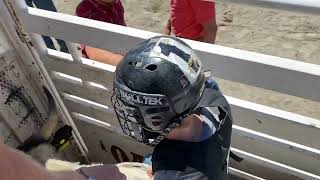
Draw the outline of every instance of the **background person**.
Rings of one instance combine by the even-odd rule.
[[[218,27],[216,23],[216,19],[215,4],[213,1],[207,0],[171,0],[170,9],[170,17],[164,29],[164,33],[168,35],[175,35],[173,36],[204,42],[211,43],[215,43],[216,35]]]

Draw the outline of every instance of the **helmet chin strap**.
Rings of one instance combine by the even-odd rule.
[[[158,137],[154,139],[150,145],[153,146],[155,146],[161,142],[173,129],[177,128],[180,124],[181,123],[174,123],[170,124],[167,128],[166,127],[163,131],[159,136],[156,136]]]
[[[195,111],[188,112],[189,110],[186,111],[186,112],[181,114],[178,118],[174,118],[174,123],[171,124],[166,127],[160,135],[156,137],[152,143],[149,144],[152,146],[154,146],[160,143],[172,130],[178,127],[179,127],[183,120],[184,119],[194,113]]]

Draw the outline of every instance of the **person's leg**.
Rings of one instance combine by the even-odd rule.
[[[193,168],[188,166],[184,171],[180,171],[178,172],[176,177],[175,180],[209,180],[209,179],[206,175],[199,171]]]
[[[37,8],[50,11],[57,12],[57,10],[52,0],[33,0]],[[56,39],[60,47],[60,50],[63,52],[69,53],[69,51],[64,41],[59,39]],[[51,38],[46,36],[43,36],[43,38],[48,48],[55,49],[53,42]]]
[[[52,0],[33,0],[34,3],[37,8],[50,11],[57,12],[57,10]]]
[[[60,47],[60,51],[67,53],[69,53],[69,51],[64,40],[58,39],[56,39]]]
[[[25,0],[26,4],[30,7],[33,7],[33,3],[32,0]]]
[[[158,170],[160,171],[156,171],[153,175],[153,180],[175,180],[179,171],[167,170]]]
[[[57,10],[52,0],[33,0],[34,3],[37,8],[50,11],[57,12]],[[56,49],[53,42],[51,38],[47,36],[42,36],[48,48],[56,50]],[[64,41],[56,39],[59,45],[62,52],[64,52],[69,53],[69,52]],[[29,1],[31,0],[27,0],[25,1]]]
[[[193,168],[189,167],[188,166],[185,170],[185,171],[164,170],[160,170],[154,173],[153,180],[208,180],[208,177],[201,172]]]
[[[56,50],[56,49],[53,42],[51,38],[47,36],[42,36],[43,39],[45,43],[48,48]]]

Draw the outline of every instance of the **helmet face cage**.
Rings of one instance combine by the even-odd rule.
[[[134,117],[138,117],[137,116],[136,112],[135,114],[136,108],[131,107],[127,106],[118,98],[117,97],[116,93],[114,92],[111,99],[113,108],[114,108],[115,112],[121,128],[124,133],[125,134],[141,142],[146,143],[146,138],[142,136],[144,136],[142,132],[142,127],[138,122],[138,120]]]
[[[160,129],[154,129],[147,124],[143,116],[144,113],[140,110],[139,106],[141,106],[141,109],[147,109],[143,106],[153,107],[150,104],[144,104],[152,102],[153,106],[162,109],[156,105],[155,101],[148,101],[150,102],[145,101],[143,102],[139,100],[144,99],[153,98],[157,97],[162,99],[163,104],[161,104],[161,107],[165,107],[170,106],[165,96],[161,95],[148,95],[141,93],[115,88],[113,94],[111,98],[112,105],[115,111],[117,118],[122,129],[125,134],[133,138],[138,141],[148,145],[156,145],[173,129],[179,125],[177,122],[173,123],[173,122]],[[167,123],[171,121],[171,119],[166,119]]]

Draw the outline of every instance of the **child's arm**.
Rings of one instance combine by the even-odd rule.
[[[182,124],[178,127],[172,130],[166,137],[166,138],[174,140],[178,140],[192,142],[197,142],[200,138],[202,133],[203,127],[203,121],[201,117],[198,115],[194,114],[187,117],[187,118],[183,120]]]
[[[108,51],[101,49],[88,46],[85,46],[85,50],[87,54],[87,55],[90,59],[94,60],[107,64],[114,65],[114,66],[118,64],[121,60],[123,56],[119,54],[118,54]]]

